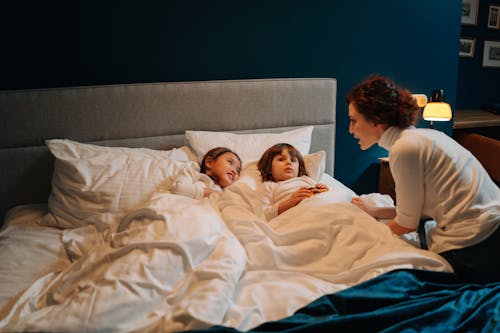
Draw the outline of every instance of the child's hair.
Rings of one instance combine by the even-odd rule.
[[[274,145],[266,150],[263,154],[258,162],[258,169],[260,172],[263,181],[275,181],[272,175],[272,164],[274,157],[282,153],[286,148],[292,157],[297,159],[299,163],[299,169],[298,176],[308,176],[305,166],[304,160],[300,152],[293,146],[287,143],[280,143]]]
[[[235,152],[228,148],[224,147],[217,147],[208,151],[204,156],[202,160],[200,168],[200,172],[206,174],[207,169],[206,162],[207,159],[210,158],[214,161],[220,156],[223,154],[227,153],[231,153],[235,155],[240,163],[240,165],[242,164],[241,159]],[[240,169],[238,169],[238,174],[240,173]]]

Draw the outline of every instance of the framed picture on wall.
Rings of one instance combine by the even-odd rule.
[[[477,17],[479,4],[479,0],[462,0],[462,10],[461,23],[464,25],[477,25]]]
[[[491,67],[500,68],[500,41],[484,41],[483,64],[482,62],[483,67]]]
[[[461,40],[460,41],[459,56],[462,57],[472,58],[474,57],[475,45],[475,39],[473,38],[469,38],[463,37],[459,39]]]
[[[499,18],[500,10],[500,6],[496,6],[490,5],[489,8],[489,13],[487,27],[490,28],[495,29],[499,29],[500,27],[500,22]]]

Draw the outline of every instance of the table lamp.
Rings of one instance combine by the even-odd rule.
[[[444,93],[443,89],[433,90],[433,92],[430,100],[425,106],[423,112],[423,118],[428,121],[430,121],[430,128],[433,128],[433,121],[447,121],[451,120],[452,116],[452,112],[450,104],[445,102]]]

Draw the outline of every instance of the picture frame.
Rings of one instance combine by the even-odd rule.
[[[478,14],[479,0],[462,0],[462,9],[461,24],[464,25],[477,25],[477,18]]]
[[[500,68],[500,41],[486,41],[488,40],[484,41],[483,59],[482,66],[485,67],[496,68]]]
[[[470,58],[474,58],[475,46],[476,43],[475,38],[471,38],[463,37],[459,39],[461,40],[460,41],[459,56],[461,57]]]
[[[489,13],[488,18],[487,27],[491,29],[500,29],[500,16],[499,18],[500,12],[500,6],[489,5]]]

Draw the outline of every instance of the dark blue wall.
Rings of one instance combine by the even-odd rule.
[[[360,193],[377,191],[378,165],[377,158],[387,153],[376,147],[362,153],[348,131],[347,108],[343,99],[352,86],[372,73],[386,74],[416,93],[430,94],[434,88],[446,90],[448,101],[454,106],[456,96],[461,4],[461,0],[397,0],[375,1],[369,0],[347,1],[274,1],[242,1],[169,1],[161,5],[151,5],[146,2],[137,2],[133,5],[122,2],[113,6],[104,1],[99,6],[69,3],[66,7],[49,8],[47,2],[37,2],[28,8],[23,1],[2,13],[1,27],[6,39],[2,62],[1,89],[137,82],[286,77],[333,77],[338,79],[337,133],[335,177]],[[451,123],[441,124],[441,129],[451,134]]]
[[[473,58],[460,58],[459,66],[456,105],[457,109],[476,109],[481,108],[483,104],[496,103],[500,103],[500,68],[482,67],[484,44],[484,40],[495,41],[500,41],[500,30],[487,28],[487,24],[490,5],[500,6],[500,0],[481,0],[479,3],[476,25],[462,25],[461,30],[461,37],[474,38],[476,43]]]

